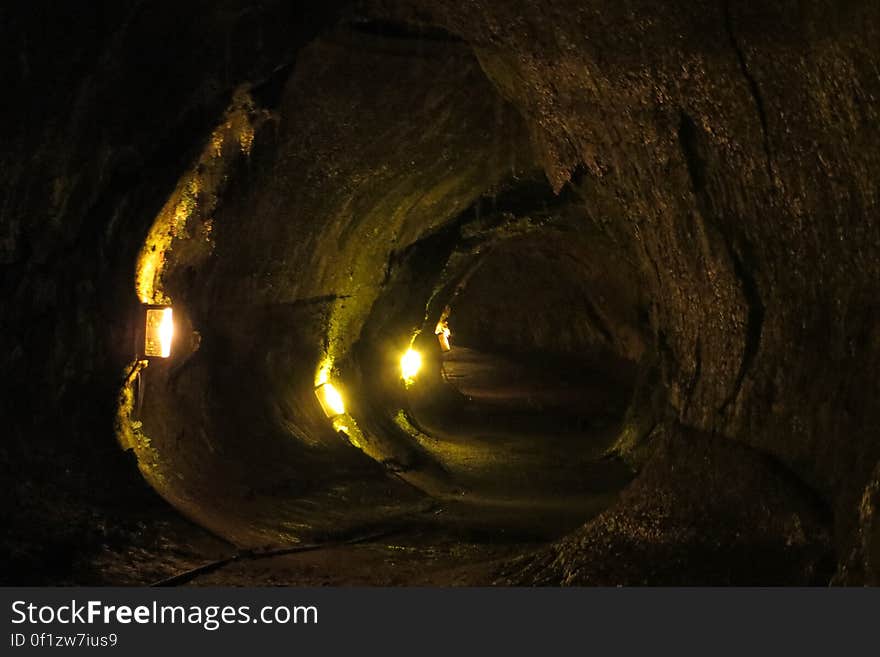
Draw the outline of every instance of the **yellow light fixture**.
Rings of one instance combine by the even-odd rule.
[[[441,319],[437,324],[435,328],[435,334],[437,335],[442,351],[447,352],[451,350],[450,338],[451,332],[445,319]]]
[[[402,356],[400,362],[402,378],[407,385],[412,384],[422,365],[422,358],[419,352],[409,348]]]
[[[328,418],[332,418],[341,415],[345,413],[345,405],[341,394],[331,383],[326,382],[315,388],[315,393],[322,408],[325,414]]]
[[[171,306],[149,306],[146,310],[144,345],[144,355],[148,357],[168,358],[170,355],[174,332],[173,313]]]

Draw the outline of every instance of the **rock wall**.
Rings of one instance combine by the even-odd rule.
[[[109,3],[92,14],[46,5],[45,11],[4,8],[4,79],[10,82],[1,115],[8,137],[0,154],[0,288],[4,299],[3,414],[11,428],[1,447],[6,478],[14,483],[15,498],[35,497],[33,490],[87,491],[101,500],[133,485],[130,468],[120,466],[112,432],[118,389],[130,358],[129,314],[136,308],[134,263],[151,226],[182,177],[195,164],[243,83],[267,116],[212,208],[214,254],[190,267],[182,251],[169,288],[206,339],[186,369],[152,381],[163,426],[153,426],[156,441],[179,441],[179,423],[196,421],[195,436],[212,422],[211,411],[248,389],[236,426],[257,427],[268,445],[282,434],[339,451],[320,422],[311,389],[315,366],[327,356],[344,362],[384,284],[387,264],[396,252],[451,221],[479,197],[521,170],[542,169],[554,190],[571,193],[589,231],[600,230],[622,257],[633,262],[649,304],[652,343],[668,407],[651,437],[675,445],[703,439],[758,452],[815,497],[817,517],[831,513],[839,583],[877,581],[880,8],[874,2],[362,2],[344,14],[349,27],[308,45],[318,30],[337,23],[336,6],[300,15],[282,3]],[[696,480],[711,475],[713,490],[732,501],[751,494],[759,505],[764,484],[747,491],[733,480],[736,469],[711,456]],[[550,552],[560,556],[540,577],[577,582],[568,565],[574,545],[588,552],[591,525]],[[164,396],[209,390],[188,409],[168,407]],[[281,446],[266,455],[300,459],[310,448]],[[104,471],[130,473],[94,491]],[[6,519],[27,534],[28,524],[11,506]],[[347,472],[375,474],[358,457]],[[202,501],[176,501],[195,517]],[[267,329],[271,344],[254,344],[253,336]],[[46,534],[58,521],[44,508]]]

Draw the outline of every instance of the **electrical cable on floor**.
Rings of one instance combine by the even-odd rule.
[[[187,583],[200,576],[220,569],[232,563],[256,560],[298,553],[358,544],[370,541],[399,533],[402,528],[394,528],[352,538],[346,540],[307,544],[256,552],[250,551],[242,551],[235,555],[204,564],[170,577],[157,581],[149,586],[153,587],[165,587],[176,586]]]
[[[360,544],[400,533],[407,527],[401,520],[415,516],[419,516],[434,511],[437,507],[436,503],[431,502],[419,509],[396,519],[396,526],[342,540],[331,540],[317,543],[303,544],[261,551],[243,550],[234,555],[204,564],[153,583],[150,587],[165,587],[176,586],[187,583],[202,575],[211,573],[233,563],[257,560],[285,555]]]

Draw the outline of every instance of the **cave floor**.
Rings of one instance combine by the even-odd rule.
[[[499,569],[504,562],[540,546],[532,544],[510,543],[493,544],[461,541],[450,536],[439,537],[420,532],[412,532],[362,544],[339,546],[258,560],[238,562],[194,579],[189,586],[264,586],[283,585],[306,586],[475,586],[492,584]]]
[[[560,379],[558,365],[550,372],[540,364],[461,347],[445,355],[442,373],[445,383],[460,392],[462,404],[452,409],[418,408],[418,422],[432,433],[437,453],[462,487],[459,493],[432,501],[417,512],[401,504],[398,517],[365,530],[366,540],[345,544],[331,542],[315,550],[265,557],[240,559],[181,583],[185,585],[432,585],[443,586],[492,584],[504,562],[535,551],[577,528],[609,506],[632,474],[620,464],[603,459],[604,451],[618,429],[613,410],[620,393],[599,377],[574,366]],[[236,554],[236,548],[178,519],[158,525],[152,545],[104,555],[101,578],[109,583],[157,582]]]
[[[376,530],[363,540],[348,544],[332,542],[307,551],[273,556],[245,557],[174,584],[186,586],[360,586],[429,585],[434,586],[487,585],[492,583],[502,563],[520,555],[536,550],[559,533],[558,518],[549,517],[544,527],[500,527],[520,515],[518,509],[494,508],[475,512],[471,505],[446,504],[432,509],[409,525]],[[169,509],[165,518],[154,517],[149,528],[128,546],[105,547],[77,578],[96,585],[132,585],[155,584],[236,555],[237,548],[182,519]]]
[[[560,368],[466,348],[457,348],[443,359],[443,382],[458,391],[461,403],[453,408],[419,408],[418,420],[431,434],[433,448],[458,485],[453,494],[420,501],[418,495],[387,496],[383,491],[402,487],[392,478],[370,484],[376,488],[372,519],[367,512],[355,514],[364,524],[361,534],[380,534],[375,540],[339,545],[330,534],[302,537],[304,543],[328,543],[328,547],[293,554],[239,560],[193,578],[190,585],[469,585],[491,583],[501,561],[532,552],[574,530],[609,506],[632,475],[622,464],[602,458],[618,427],[613,411],[615,400],[606,379],[574,366],[559,376]],[[128,544],[102,549],[80,578],[103,584],[151,584],[237,554],[237,547],[191,524],[170,510],[143,519],[145,529]],[[233,496],[222,505],[226,513],[236,509],[241,517],[254,517],[252,506],[268,518],[297,510],[295,492],[266,484],[266,490],[242,497]],[[357,525],[339,528],[346,537],[359,536]],[[351,496],[351,503],[367,496],[367,488]],[[291,543],[266,541],[275,548]]]
[[[628,392],[610,383],[605,376],[574,364],[562,369],[558,363],[548,364],[458,346],[443,356],[442,380],[461,396],[458,405],[433,405],[429,394],[413,399],[412,411],[419,426],[433,439],[421,444],[451,473],[469,501],[479,505],[520,505],[526,512],[538,503],[544,507],[541,513],[554,513],[550,509],[584,520],[597,514],[633,475],[623,463],[604,457],[620,430],[620,417]]]
[[[584,364],[566,360],[510,355],[463,346],[458,346],[442,356],[442,376],[446,382],[468,398],[469,402],[484,409],[526,409],[537,413],[536,418],[545,425],[547,418],[541,411],[551,410],[560,418],[582,418],[581,427],[585,424],[588,416],[594,423],[615,416],[614,406],[620,404],[619,394],[605,372],[596,372]]]
[[[417,410],[419,423],[431,433],[437,454],[462,486],[461,495],[442,498],[385,536],[367,541],[266,558],[240,560],[195,578],[186,585],[425,585],[444,586],[492,584],[503,563],[535,551],[578,527],[609,506],[632,473],[602,458],[609,441],[616,435],[615,406],[621,392],[608,385],[608,379],[572,366],[560,379],[558,363],[548,369],[540,363],[459,346],[443,358],[442,380],[460,393],[464,402],[456,408],[423,406]],[[488,480],[496,483],[490,487],[479,484]]]

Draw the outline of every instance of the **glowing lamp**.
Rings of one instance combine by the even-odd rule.
[[[338,390],[330,382],[326,382],[315,388],[315,393],[323,411],[328,418],[333,418],[345,413],[345,407],[343,399]]]
[[[441,319],[437,324],[435,328],[435,333],[437,336],[442,351],[447,352],[451,350],[450,338],[451,332],[446,321]]]
[[[168,306],[151,306],[146,309],[145,331],[144,340],[144,353],[145,357],[166,358],[170,356],[174,330],[172,307]]]
[[[407,385],[413,383],[422,365],[422,359],[420,353],[412,349],[408,349],[403,355],[400,362],[402,378]]]

